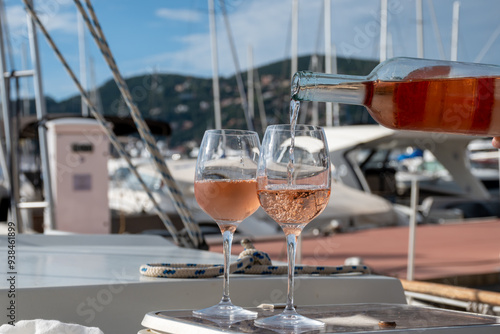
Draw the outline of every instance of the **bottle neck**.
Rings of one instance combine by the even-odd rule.
[[[366,87],[364,83],[370,81],[364,76],[338,75],[302,71],[295,74],[292,80],[292,99],[299,101],[307,101],[332,102],[344,104],[363,105],[366,97]]]

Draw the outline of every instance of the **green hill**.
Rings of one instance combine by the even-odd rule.
[[[172,129],[172,134],[169,140],[170,147],[175,147],[193,140],[199,142],[205,129],[214,127],[214,118],[212,96],[212,80],[208,78],[200,78],[171,74],[156,73],[128,78],[126,82],[132,94],[134,101],[145,118],[168,122]],[[260,79],[266,115],[268,123],[283,123],[288,122],[288,109],[290,93],[290,59],[263,66],[257,69]],[[220,79],[220,85],[222,116],[222,123],[224,128],[243,128],[247,127],[237,87],[235,76]],[[114,81],[110,80],[98,88],[103,113],[106,115],[129,116],[128,110],[122,98]],[[378,63],[374,61],[341,58],[337,60],[338,73],[346,74],[367,75]],[[47,109],[49,113],[80,113],[81,107],[80,96],[75,96],[65,100],[57,102],[47,97]],[[373,122],[363,107],[349,106],[341,106],[341,119],[343,124],[352,124]],[[299,70],[309,70],[312,56],[299,57],[298,64]],[[261,124],[256,99],[255,104],[255,128],[262,133]],[[319,118],[324,121],[324,105],[320,103]],[[243,79],[246,85],[246,73],[243,73]],[[318,63],[322,63],[323,59],[319,59]],[[307,113],[305,121],[309,121]]]

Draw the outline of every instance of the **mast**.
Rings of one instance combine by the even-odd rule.
[[[7,69],[6,60],[6,54],[4,40],[4,26],[6,23],[3,19],[4,15],[0,15],[0,72],[1,76],[0,89],[0,93],[1,107],[4,131],[5,139],[5,152],[1,152],[5,159],[2,159],[2,167],[6,168],[4,171],[5,179],[8,179],[10,202],[11,218],[16,225],[18,232],[23,232],[24,226],[22,226],[21,218],[19,209],[17,205],[17,200],[19,197],[19,185],[17,151],[17,139],[18,131],[12,131],[15,129],[11,109],[10,92],[10,77],[5,75]],[[4,8],[3,0],[0,0],[0,8]]]
[[[254,119],[255,111],[255,95],[256,95],[260,121],[263,132],[267,127],[267,123],[262,92],[262,88],[260,84],[260,79],[257,71],[254,67],[253,54],[253,48],[251,44],[249,44],[248,49],[248,72],[247,76],[248,96],[248,108],[251,118]]]
[[[291,78],[298,70],[298,0],[292,0],[292,18],[291,23],[292,21],[291,38]]]
[[[318,31],[316,35],[317,36],[316,41],[316,46],[314,54],[311,57],[309,69],[314,72],[321,72],[322,69],[319,63],[319,59],[318,55],[320,46],[320,36],[325,39],[324,34],[321,36],[321,31],[325,29],[325,20],[324,16],[325,8],[325,1],[324,1],[320,10],[320,13],[318,21]],[[319,125],[318,105],[318,101],[312,101],[311,106],[311,121],[310,121],[312,125]],[[325,50],[325,58],[326,56],[326,48]],[[300,122],[305,122],[305,120],[303,121]],[[303,115],[306,113],[302,113]]]
[[[93,104],[96,108],[98,112],[102,113],[103,111],[102,103],[96,81],[95,70],[94,61],[92,57],[89,57],[89,68],[90,98]]]
[[[417,0],[416,3],[416,21],[417,27],[416,31],[417,35],[417,57],[419,58],[423,58],[424,56],[423,32],[423,7],[422,0]]]
[[[333,125],[336,126],[340,126],[340,108],[339,103],[334,103],[332,104],[333,108]],[[337,53],[335,45],[336,44],[332,44],[332,59],[331,57],[332,65],[332,74],[337,74]]]
[[[253,49],[251,44],[249,45],[248,46],[248,55],[247,53],[248,60],[247,81],[247,87],[248,93],[247,91],[248,99],[248,111],[252,120],[254,117],[254,79],[253,58]]]
[[[215,129],[222,129],[221,120],[220,92],[219,88],[218,65],[217,40],[216,36],[215,13],[214,4],[214,0],[208,0],[209,14],[210,37],[211,47],[212,68],[213,76],[212,74],[213,93],[214,109]]]
[[[44,211],[44,231],[49,230],[55,229],[54,203],[53,203],[51,179],[50,173],[49,158],[47,146],[47,141],[46,128],[41,124],[38,126],[38,130],[42,173],[44,180],[43,184],[44,198],[46,205]],[[34,73],[33,77],[34,81],[35,102],[37,119],[40,123],[44,120],[47,114],[46,107],[45,97],[43,93],[43,87],[41,75],[41,67],[39,61],[39,55],[37,33],[35,23],[28,13],[27,15],[29,38],[31,57]]]
[[[380,3],[381,8],[380,13],[380,37],[379,50],[380,54],[379,58],[381,63],[387,59],[387,5],[387,0],[381,0],[381,5]]]
[[[263,130],[264,132],[267,127],[267,121],[262,90],[259,74],[257,70],[255,70],[255,87],[257,94],[257,100],[259,113],[261,124]]]
[[[325,47],[325,73],[330,74],[332,73],[332,54],[331,31],[331,0],[324,0],[324,25]],[[326,103],[325,108],[326,106],[326,126],[331,128],[333,117],[333,108],[332,103]]]
[[[83,87],[87,92],[87,88],[86,57],[86,48],[85,37],[84,24],[82,16],[79,12],[77,13],[78,23],[79,49],[80,71],[80,81]],[[89,116],[89,108],[82,97],[81,102],[82,116],[87,117]]]
[[[23,85],[23,111],[22,115],[24,116],[28,116],[29,114],[30,109],[29,92],[29,87],[28,80],[24,80]],[[22,53],[21,51],[22,69],[24,70],[28,70],[28,66],[27,47],[25,41],[23,41],[21,45]]]
[[[236,72],[235,75],[238,89],[245,118],[247,125],[248,130],[254,130],[253,119],[248,111],[248,103],[241,74],[239,63],[230,25],[228,17],[226,11],[224,0],[220,0],[220,5],[222,12],[227,35]]]
[[[450,60],[455,61],[457,60],[458,52],[458,34],[459,28],[458,26],[459,20],[460,2],[456,0],[453,4],[453,13],[452,28],[451,49]]]

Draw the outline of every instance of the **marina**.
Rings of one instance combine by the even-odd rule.
[[[418,226],[416,230],[414,279],[421,281],[445,282],[453,285],[459,282],[463,285],[493,285],[498,284],[498,272],[500,268],[500,250],[497,238],[500,227],[499,219],[491,220],[486,219],[481,221],[473,221],[435,225],[426,225]],[[409,227],[384,227],[373,229],[361,230],[348,233],[339,233],[324,237],[304,237],[302,241],[302,263],[310,265],[340,265],[350,258],[357,258],[359,262],[369,266],[375,273],[403,279],[407,278],[409,235]],[[284,243],[280,240],[266,241],[254,240],[255,247],[269,254],[274,261],[285,261]],[[210,250],[216,252],[220,250],[217,241],[207,238],[207,242],[210,246]],[[234,244],[234,254],[238,254],[243,250],[240,245]]]

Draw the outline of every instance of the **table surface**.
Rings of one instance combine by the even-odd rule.
[[[302,315],[322,321],[326,324],[325,330],[320,333],[346,333],[367,332],[385,330],[394,330],[391,328],[380,328],[379,322],[394,322],[398,330],[469,326],[474,325],[478,326],[491,325],[499,326],[500,318],[433,308],[429,308],[406,305],[390,304],[351,304],[343,305],[302,306],[296,309]],[[192,315],[192,310],[181,310],[177,311],[161,311],[148,313],[141,324],[149,329],[175,334],[191,332],[202,333],[242,333],[265,334],[276,332],[266,329],[256,327],[253,320],[248,320],[236,322],[211,320],[198,318]],[[258,317],[266,317],[281,313],[283,308],[272,309],[250,308],[258,313]],[[315,331],[306,331],[301,333],[319,333]]]

